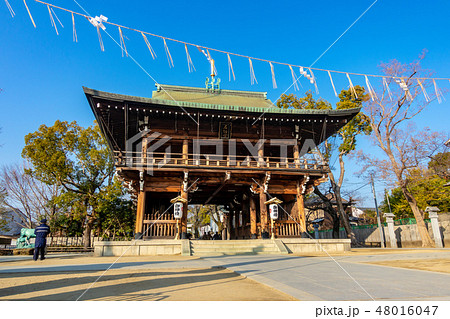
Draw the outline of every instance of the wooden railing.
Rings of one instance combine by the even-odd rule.
[[[191,154],[184,155],[180,153],[158,153],[154,152],[150,154],[144,154],[140,152],[121,152],[115,151],[115,165],[118,167],[134,167],[138,168],[147,167],[157,168],[170,167],[192,167],[225,168],[229,169],[234,168],[248,168],[253,169],[258,168],[288,170],[328,170],[327,166],[319,163],[315,160],[302,158],[304,159],[285,158],[269,156],[258,157],[237,155]]]
[[[144,220],[143,229],[144,238],[174,238],[176,234],[176,220],[162,220],[164,221],[158,220],[157,221],[151,220]]]
[[[301,229],[299,225],[295,221],[289,220],[285,220],[287,221],[277,221],[275,225],[276,233],[277,237],[301,237]]]

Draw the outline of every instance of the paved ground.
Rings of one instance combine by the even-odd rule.
[[[431,266],[438,261],[443,270],[450,265],[450,250],[375,250],[365,249],[329,257],[304,257],[287,255],[225,256],[199,258],[191,257],[122,257],[111,269],[104,278],[95,285],[91,297],[86,293],[86,299],[97,300],[289,300],[291,296],[300,300],[403,300],[450,300],[450,274],[394,267],[402,264],[411,267],[420,262],[428,264],[430,270],[436,270]],[[59,293],[65,294],[66,300],[70,300],[97,278],[99,274],[118,258],[110,257],[84,257],[77,256],[50,258],[42,262],[24,261],[13,261],[0,263],[0,299],[9,299],[7,295],[13,293],[17,299],[19,286],[24,290],[19,293],[26,293],[22,300],[36,300],[40,289],[48,294],[49,288],[60,289],[66,285],[72,286],[75,293],[61,291],[50,293],[53,297]],[[50,286],[39,286],[41,281],[38,276],[60,276],[50,280]],[[251,281],[247,283],[236,273],[276,289],[275,290]],[[260,289],[260,295],[255,297],[250,294],[256,288]],[[28,277],[30,286],[20,281]],[[226,297],[218,291],[231,293]],[[188,296],[201,296],[196,299],[189,299]]]

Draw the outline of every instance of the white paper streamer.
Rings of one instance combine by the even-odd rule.
[[[100,25],[97,25],[96,27],[99,41],[100,47],[102,52],[104,52],[104,47],[100,31]]]
[[[29,9],[27,5],[26,0],[23,0],[25,6],[27,10],[32,23],[35,28],[36,28],[36,25]]]
[[[423,85],[419,79],[417,79],[417,81],[422,90],[423,93],[426,101],[429,102],[430,102],[431,98],[430,100],[429,96],[426,91]]]
[[[7,6],[12,17],[14,18],[15,14],[15,13],[8,1],[9,0],[5,0],[5,2]]]
[[[231,81],[231,74],[233,75],[233,79],[235,82],[235,75],[231,59],[228,53],[227,52],[228,63],[229,77],[229,81]]]
[[[327,71],[332,85],[335,96],[338,97],[338,95],[336,91],[335,87],[330,71]]]
[[[58,30],[53,17],[52,12],[50,9],[51,8],[47,5],[48,10],[50,18],[51,24],[54,28],[56,32],[57,35],[59,35]]]
[[[122,27],[118,27],[120,39],[120,44],[122,53],[122,57],[124,56],[124,52],[125,52],[125,56],[128,57],[128,54],[125,42],[121,28]]]
[[[273,64],[270,61],[269,63],[271,70],[272,80],[273,88],[276,89],[277,87],[275,75],[274,70]]]
[[[442,103],[442,93],[440,89],[438,88],[436,83],[434,79],[433,80],[434,87],[435,89],[436,97],[438,101],[439,104]]]
[[[185,43],[185,48],[187,59],[188,68],[189,72],[192,72],[192,70],[196,71],[191,58],[186,44]]]
[[[77,39],[77,35],[75,25],[74,15],[72,12],[71,16],[72,15],[73,33],[73,40],[74,42],[78,42]]]
[[[310,83],[313,84],[314,84],[316,92],[316,94],[319,94],[319,92],[317,84],[316,79],[312,70],[311,69],[310,67],[309,70],[311,74]]]
[[[145,42],[150,52],[153,59],[155,59],[157,56],[150,43],[147,38],[143,32],[141,32],[141,36],[142,35]]]
[[[372,100],[373,101],[377,99],[376,93],[375,92],[367,76],[368,75],[364,75],[366,83],[367,88],[370,96]]]
[[[413,100],[412,96],[406,83],[403,78],[394,78],[394,80],[400,87],[405,93],[407,99],[411,101]]]
[[[347,72],[346,75],[349,81],[350,89],[354,94],[356,99],[358,98],[358,96],[354,87],[350,78],[349,74]]]
[[[251,85],[253,85],[256,81],[256,84],[258,84],[257,80],[255,76],[253,67],[252,62],[253,61],[249,58],[250,75],[251,81]]]
[[[54,15],[61,26],[63,29],[64,27],[60,20],[54,11],[53,8],[50,8],[52,12],[53,16]]]
[[[293,83],[292,86],[294,87],[294,91],[298,91],[299,89],[298,84],[298,80],[294,71],[291,65],[289,65],[289,66],[291,73]]]
[[[174,67],[173,61],[168,47],[166,43],[165,38],[163,38],[164,45],[166,54],[168,60],[169,66],[170,68]]]
[[[383,85],[385,88],[385,89],[387,92],[390,100],[392,101],[392,94],[388,84],[384,76],[383,79]]]

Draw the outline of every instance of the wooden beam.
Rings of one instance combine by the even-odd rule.
[[[142,235],[143,227],[143,223],[145,210],[145,206],[146,192],[144,191],[139,191],[138,196],[137,209],[135,227],[135,233],[141,233]]]
[[[260,209],[261,231],[261,232],[265,231],[267,232],[268,231],[267,226],[268,219],[267,216],[267,208],[265,204],[264,204],[266,201],[266,194],[263,187],[259,187],[259,191]]]
[[[297,192],[296,197],[297,211],[298,221],[300,225],[300,229],[302,233],[302,234],[306,234],[306,219],[304,205],[303,190],[303,186],[306,181],[304,178],[302,181],[298,180],[297,183]]]
[[[249,197],[250,203],[250,231],[253,238],[253,234],[256,238],[257,234],[257,222],[256,209],[256,205],[254,197],[250,195]]]
[[[225,178],[222,183],[214,192],[206,201],[204,204],[205,205],[207,205],[219,192],[226,184],[230,179],[230,173],[228,172],[226,172],[226,174]]]

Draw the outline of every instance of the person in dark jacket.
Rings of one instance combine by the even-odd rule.
[[[40,254],[40,259],[43,260],[45,259],[46,238],[49,233],[50,233],[50,229],[48,225],[47,224],[46,225],[47,221],[46,219],[42,219],[40,224],[35,230],[36,239],[35,240],[35,249],[33,258],[36,262]]]

